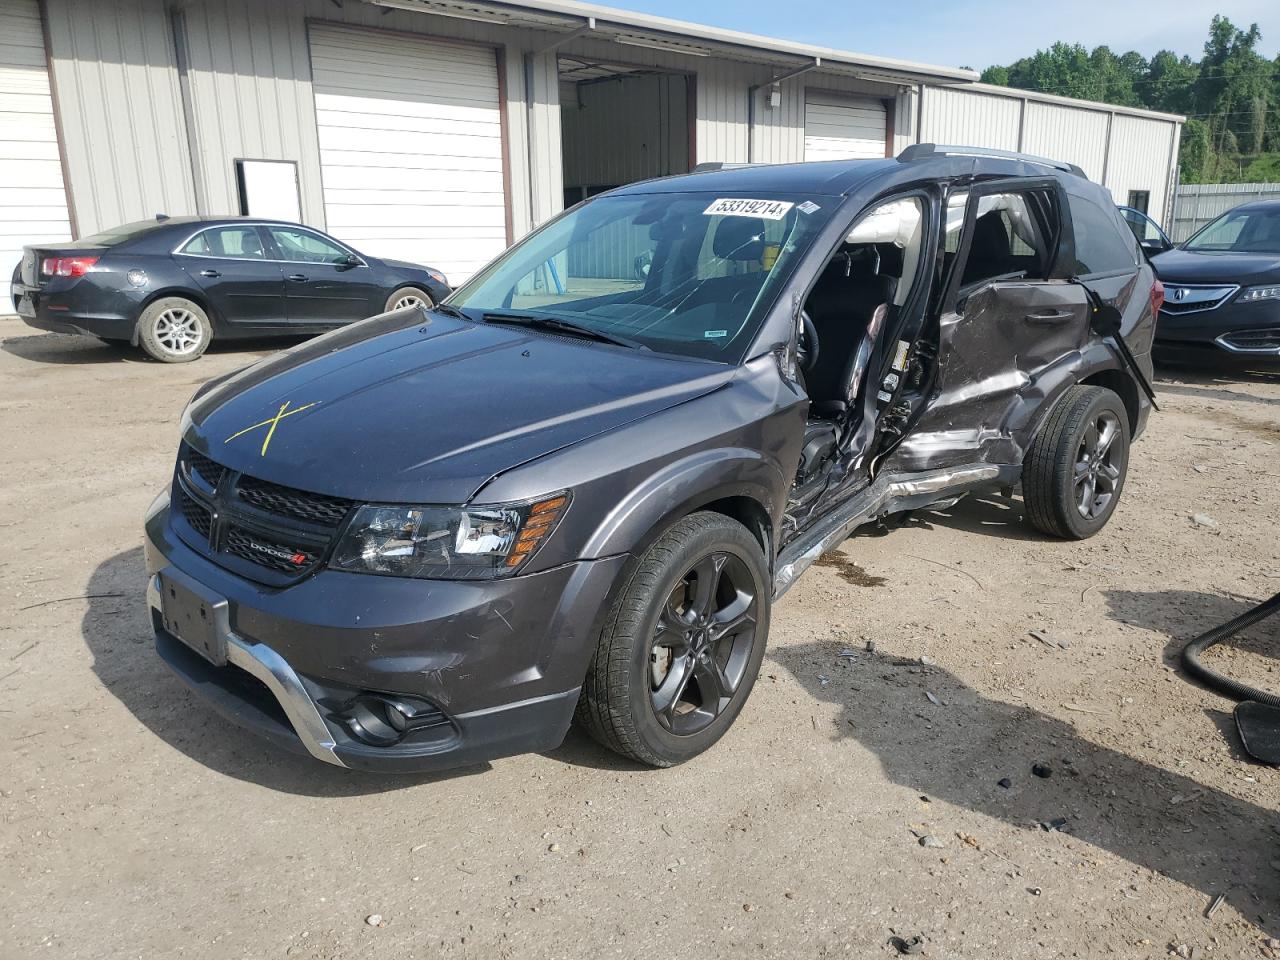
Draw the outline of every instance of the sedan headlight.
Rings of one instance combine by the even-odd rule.
[[[426,273],[439,283],[449,288],[449,284],[446,276],[441,271],[431,268],[426,268]]]
[[[568,504],[568,494],[559,494],[533,503],[466,507],[365,505],[356,512],[330,562],[331,567],[352,572],[431,579],[487,579],[512,575],[530,558],[558,522]]]
[[[1246,288],[1240,296],[1238,302],[1246,303],[1274,299],[1280,299],[1280,285],[1276,284],[1262,285]]]

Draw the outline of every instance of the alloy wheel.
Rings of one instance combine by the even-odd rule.
[[[754,644],[759,600],[751,574],[745,562],[731,553],[714,553],[699,560],[676,582],[660,613],[651,648],[650,702],[657,720],[672,734],[685,737],[705,729],[725,710],[742,683]]]
[[[167,351],[175,355],[186,355],[195,351],[201,345],[203,334],[199,320],[194,313],[184,308],[174,307],[163,311],[156,319],[154,326],[154,337],[157,343]]]
[[[425,306],[424,300],[416,294],[409,293],[403,295],[395,300],[392,306],[392,310],[397,310],[408,307]]]
[[[1117,416],[1109,411],[1102,411],[1088,427],[1081,438],[1077,451],[1074,475],[1074,490],[1077,509],[1084,518],[1092,520],[1102,515],[1108,508],[1117,491],[1121,475],[1121,466],[1113,461],[1113,446],[1122,429]]]

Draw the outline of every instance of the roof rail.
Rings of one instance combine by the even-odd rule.
[[[1008,159],[1047,166],[1087,179],[1083,170],[1078,165],[1024,153],[977,147],[939,145],[931,143],[918,143],[906,147],[896,158],[901,162],[910,162],[932,157],[976,157]]]

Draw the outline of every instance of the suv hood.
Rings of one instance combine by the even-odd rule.
[[[193,447],[232,469],[288,486],[362,501],[464,504],[493,476],[526,462],[717,389],[733,377],[734,367],[705,361],[690,361],[419,312],[399,312],[352,325],[260,362],[198,393],[188,411],[184,437]]]
[[[1280,255],[1259,253],[1198,253],[1177,248],[1153,257],[1151,262],[1163,282],[1242,284],[1266,283],[1280,280]]]

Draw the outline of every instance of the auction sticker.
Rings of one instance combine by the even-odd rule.
[[[714,201],[703,213],[707,216],[739,216],[773,220],[782,220],[795,204],[791,202],[768,200],[731,198],[722,198]]]

